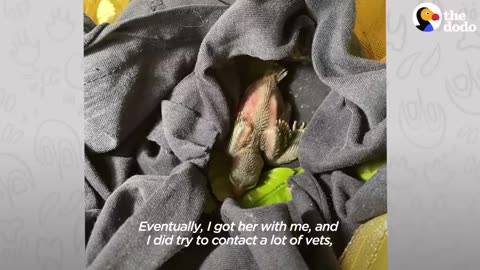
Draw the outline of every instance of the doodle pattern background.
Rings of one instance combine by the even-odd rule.
[[[471,233],[476,232],[480,218],[480,201],[478,197],[480,169],[480,68],[478,64],[480,59],[480,33],[447,33],[440,31],[425,34],[418,31],[410,21],[412,10],[423,1],[399,1],[387,0],[387,79],[389,83],[387,99],[388,109],[388,168],[389,246],[389,269],[474,269],[478,269],[480,258],[476,252],[480,237]],[[478,6],[477,0],[449,1],[431,1],[442,9],[467,13],[467,21],[479,25]]]
[[[83,76],[81,61],[83,55],[82,6],[82,1],[72,1],[52,0],[44,1],[22,0],[0,0],[0,29],[3,36],[2,49],[0,53],[2,78],[0,85],[0,211],[0,258],[1,269],[84,269],[83,140]]]

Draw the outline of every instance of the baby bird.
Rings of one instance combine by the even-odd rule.
[[[287,74],[287,69],[277,69],[266,73],[263,77],[251,84],[247,89],[241,103],[229,145],[228,152],[232,160],[232,165],[229,175],[229,180],[233,185],[235,196],[240,196],[246,191],[256,186],[265,164],[272,165],[278,165],[290,162],[298,158],[297,151],[300,137],[304,130],[304,124],[298,126],[295,121],[291,129],[288,124],[291,112],[291,105],[284,100],[277,85]]]

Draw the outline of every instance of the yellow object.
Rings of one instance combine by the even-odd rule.
[[[351,240],[340,259],[341,270],[388,270],[387,237],[387,214],[384,214],[373,219],[360,226],[355,232]]]
[[[88,15],[97,25],[103,23],[114,23],[120,14],[121,14],[128,4],[129,0],[84,0],[84,13]]]
[[[371,177],[373,177],[382,165],[385,164],[386,160],[384,159],[376,159],[378,160],[373,160],[359,165],[355,167],[356,172],[360,179],[364,181],[368,181]]]
[[[384,62],[386,61],[386,29],[385,0],[356,0],[356,19],[354,28],[354,32],[361,44],[364,53],[368,58]]]

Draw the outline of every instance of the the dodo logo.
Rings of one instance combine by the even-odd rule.
[[[423,3],[415,8],[412,18],[414,23],[419,30],[425,32],[431,32],[437,29],[441,24],[442,19],[441,10],[435,4],[429,3]]]
[[[443,32],[476,32],[478,27],[474,24],[468,21],[467,14],[464,12],[460,12],[453,10],[444,10],[443,14],[439,7],[434,4],[430,3],[424,3],[417,6],[414,11],[412,15],[413,22],[417,29],[424,32],[431,32],[438,29],[442,23],[442,20],[444,20],[443,27]]]

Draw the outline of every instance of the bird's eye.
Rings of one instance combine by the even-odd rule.
[[[425,13],[428,15],[429,15],[429,12]]]

